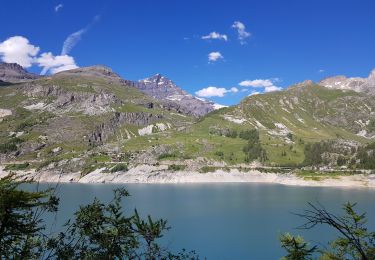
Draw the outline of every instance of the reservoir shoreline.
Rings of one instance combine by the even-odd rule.
[[[159,166],[143,165],[139,165],[125,172],[107,173],[103,172],[104,169],[98,169],[82,177],[79,172],[69,173],[60,173],[52,170],[37,172],[33,170],[25,171],[13,171],[18,179],[43,183],[61,182],[62,183],[110,183],[115,184],[138,183],[176,184],[201,183],[260,183],[279,184],[293,186],[326,187],[359,188],[375,188],[375,174],[366,174],[327,176],[319,175],[319,178],[315,178],[299,176],[292,173],[266,173],[255,170],[241,171],[237,169],[231,169],[227,171],[219,169],[212,172],[202,173],[195,171],[169,171]],[[6,171],[0,165],[0,179],[10,173]]]

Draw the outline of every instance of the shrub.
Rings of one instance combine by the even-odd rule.
[[[185,169],[186,167],[186,165],[179,165],[173,164],[168,166],[168,170],[175,171],[181,171]]]
[[[170,158],[174,158],[179,157],[174,153],[164,153],[158,156],[158,160],[160,160]]]
[[[242,139],[247,140],[259,140],[259,133],[256,129],[253,129],[249,130],[242,131],[239,133],[239,137]]]
[[[199,172],[203,173],[214,172],[218,169],[217,167],[209,166],[205,166],[201,168]]]
[[[0,144],[0,153],[4,153],[2,154],[8,153],[14,151],[16,151],[18,149],[17,144],[22,143],[23,141],[22,139],[15,137],[12,138],[4,143]]]
[[[30,164],[27,161],[26,163],[16,164],[10,164],[5,167],[6,172],[7,171],[14,170],[23,170],[29,167]]]
[[[112,173],[122,171],[128,171],[128,166],[126,164],[122,163],[118,164],[115,165],[115,166],[110,169],[111,174]]]

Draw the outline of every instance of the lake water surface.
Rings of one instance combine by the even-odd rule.
[[[150,215],[167,219],[169,224],[172,228],[162,240],[163,244],[173,250],[179,250],[183,248],[190,250],[194,249],[202,256],[212,259],[279,259],[284,253],[279,245],[278,236],[283,232],[289,232],[302,235],[313,244],[329,240],[337,234],[327,227],[320,227],[307,231],[294,229],[302,224],[303,220],[290,213],[299,212],[307,207],[307,202],[319,202],[331,211],[338,212],[343,203],[349,201],[358,203],[358,210],[367,211],[370,229],[375,231],[375,189],[363,189],[303,187],[251,183],[243,184],[226,184],[128,184],[124,185],[102,184],[58,184],[58,194],[60,198],[60,210],[57,216],[57,225],[61,224],[77,210],[79,205],[91,202],[95,196],[104,201],[109,201],[112,197],[112,190],[117,187],[122,186],[126,187],[132,196],[124,201],[124,205],[127,210],[132,210],[136,207],[143,216]],[[42,189],[49,185],[42,183]]]

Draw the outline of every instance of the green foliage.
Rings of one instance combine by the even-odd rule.
[[[360,168],[369,169],[375,169],[375,152],[374,143],[372,143],[365,147],[360,148],[357,153],[357,158],[359,161],[359,165],[356,165]]]
[[[322,206],[309,203],[310,208],[302,213],[297,215],[305,219],[306,223],[301,228],[306,229],[310,229],[320,224],[326,225],[338,232],[339,237],[329,242],[329,246],[322,249],[317,250],[317,247],[309,248],[301,237],[295,238],[289,235],[282,236],[280,240],[283,248],[287,250],[288,255],[283,259],[311,259],[310,256],[305,254],[311,250],[321,253],[319,259],[339,260],[340,259],[359,259],[366,260],[375,259],[375,232],[368,231],[366,226],[367,220],[365,213],[359,214],[354,209],[356,205],[348,202],[343,207],[344,214],[340,217],[329,212]],[[299,254],[301,258],[297,258]]]
[[[263,149],[260,142],[259,133],[256,129],[255,129],[243,132],[240,133],[240,138],[248,140],[248,144],[243,147],[243,151],[245,154],[245,162],[251,162],[257,159],[258,159],[262,162],[266,161],[267,159],[266,151]]]
[[[337,160],[337,162],[336,162],[338,166],[342,166],[346,164],[347,162],[346,158],[340,155]]]
[[[305,158],[303,163],[302,164],[307,166],[315,166],[320,164],[323,162],[322,158],[322,154],[327,151],[329,151],[329,144],[326,142],[322,142],[320,143],[314,143],[310,144],[310,143],[305,145],[304,150]]]
[[[5,168],[6,171],[15,170],[24,170],[29,167],[30,164],[27,161],[26,163],[12,164],[7,165]]]
[[[370,131],[375,131],[375,119],[372,119],[369,121],[368,128]]]
[[[46,212],[53,212],[57,211],[58,199],[53,196],[52,190],[33,192],[18,190],[19,184],[13,180],[14,176],[11,175],[4,178],[0,179],[0,259],[35,259],[41,257],[44,241],[44,237],[41,233],[44,229],[42,215]]]
[[[158,156],[158,160],[168,159],[172,158],[176,158],[178,157],[177,154],[173,153],[164,153]]]
[[[242,139],[247,140],[259,140],[259,133],[256,129],[253,129],[249,130],[242,131],[239,133],[239,137]]]
[[[114,198],[108,203],[103,203],[96,199],[90,204],[83,206],[74,214],[74,218],[70,219],[58,233],[46,234],[47,227],[43,225],[42,216],[43,212],[56,212],[58,208],[58,199],[52,195],[53,190],[38,192],[28,192],[17,189],[20,184],[13,181],[13,175],[0,180],[0,259],[7,259],[142,259],[172,259],[179,260],[188,259],[193,260],[199,258],[194,251],[190,252],[183,250],[176,254],[160,246],[157,242],[169,228],[166,220],[161,219],[153,220],[150,215],[144,220],[140,216],[136,209],[134,214],[126,215],[121,205],[122,199],[130,195],[124,188],[114,190]]]
[[[28,117],[28,118],[19,123],[16,127],[15,131],[18,132],[23,131],[28,128],[32,127],[32,126],[45,123],[46,121],[55,116],[51,113],[47,112],[42,112],[42,113],[35,116]]]
[[[228,130],[225,134],[226,137],[235,138],[237,138],[237,134],[238,135],[237,131],[232,129],[228,129]]]
[[[168,170],[173,171],[181,171],[185,169],[186,167],[186,165],[181,165],[171,164],[173,165],[168,165]]]
[[[217,156],[221,159],[224,159],[224,153],[221,151],[216,151],[215,154]]]
[[[3,154],[15,151],[19,148],[18,147],[17,145],[23,142],[23,140],[19,138],[15,137],[12,137],[12,138],[5,142],[0,144],[0,153],[4,153]]]
[[[112,173],[122,171],[128,171],[128,167],[127,164],[122,163],[118,163],[120,164],[117,164],[113,167],[110,169],[111,174]]]
[[[293,236],[288,233],[286,233],[281,235],[279,239],[281,244],[281,247],[285,249],[287,251],[287,255],[281,258],[283,260],[308,260],[312,259],[312,254],[316,251],[316,247],[309,247],[308,242],[307,244],[301,236]]]
[[[198,171],[201,173],[215,172],[218,168],[217,167],[209,166],[205,166],[203,167]]]

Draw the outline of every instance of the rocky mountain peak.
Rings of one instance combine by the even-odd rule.
[[[0,80],[6,82],[15,83],[33,80],[38,78],[41,76],[31,73],[27,72],[23,67],[16,63],[0,63]]]
[[[200,99],[193,96],[178,86],[170,79],[159,73],[147,78],[140,80],[133,85],[146,94],[155,98],[162,101],[169,106],[177,107],[180,112],[197,116],[201,116],[206,114],[218,108],[213,102]]]
[[[371,95],[375,94],[375,69],[373,69],[370,74],[368,78],[352,77],[349,78],[344,76],[337,76],[326,78],[319,82],[319,85],[329,88],[334,89],[349,90],[366,93]]]
[[[299,87],[303,87],[311,85],[312,85],[315,83],[311,80],[305,80],[305,81],[298,83],[294,86]]]
[[[16,63],[6,63],[2,62],[1,64],[0,62],[0,69],[4,70],[6,69],[20,72],[21,73],[26,73],[27,71],[20,65]]]

